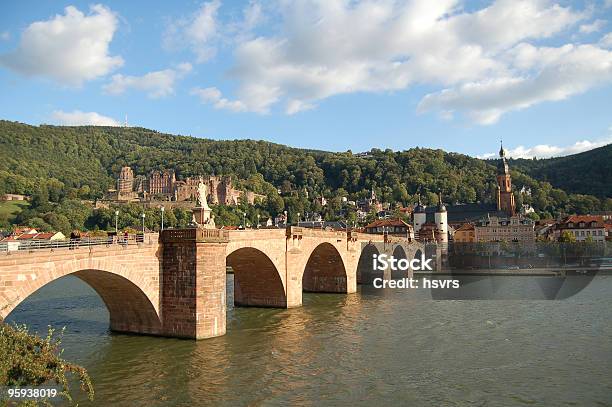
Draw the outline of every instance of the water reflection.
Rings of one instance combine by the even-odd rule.
[[[495,301],[437,300],[430,290],[378,289],[362,285],[356,294],[304,294],[303,307],[287,310],[232,307],[232,292],[228,292],[228,334],[222,337],[199,341],[112,334],[108,333],[108,314],[98,296],[78,279],[64,278],[46,287],[18,307],[8,319],[25,322],[44,333],[47,324],[68,326],[65,339],[66,356],[87,366],[95,382],[97,406],[302,405],[499,405],[609,405],[612,401],[612,379],[609,373],[612,362],[612,276],[598,276],[579,293],[565,300],[508,299],[508,294],[532,292],[542,298],[549,296],[538,279],[506,277],[465,281],[466,296],[486,290],[503,298]],[[553,292],[562,293],[565,282]]]

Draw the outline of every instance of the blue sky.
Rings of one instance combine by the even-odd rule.
[[[365,151],[375,147],[402,150],[417,146],[438,148],[479,156],[496,152],[500,138],[514,157],[565,155],[612,142],[612,1],[569,2],[504,0],[463,2],[458,0],[422,1],[320,1],[308,0],[230,1],[141,2],[109,1],[103,3],[42,1],[3,2],[0,9],[0,118],[34,124],[120,124],[128,114],[128,123],[170,133],[217,139],[262,139],[293,146],[336,151]]]

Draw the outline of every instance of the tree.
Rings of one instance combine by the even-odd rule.
[[[535,212],[531,212],[526,215],[527,217],[535,221],[536,221],[540,220],[540,216]]]
[[[31,203],[31,207],[34,209],[45,207],[45,208],[48,207],[49,199],[49,194],[48,190],[46,186],[41,186],[39,190],[32,195]]]
[[[283,211],[285,207],[285,203],[283,199],[276,193],[268,193],[266,200],[266,208],[272,215],[277,215]]]
[[[576,242],[576,239],[574,234],[569,231],[566,230],[565,232],[564,230],[559,238],[559,242],[570,243]]]
[[[409,201],[409,196],[408,192],[403,184],[397,184],[393,189],[393,199],[398,202],[405,204]]]
[[[41,218],[37,217],[34,217],[28,221],[28,225],[33,228],[37,230],[39,232],[48,232],[53,230],[53,228]]]

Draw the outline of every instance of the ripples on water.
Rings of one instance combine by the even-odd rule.
[[[330,405],[493,406],[527,405],[558,406],[612,405],[612,276],[599,276],[579,294],[566,300],[433,300],[425,290],[377,289],[361,286],[357,294],[304,294],[303,307],[288,310],[233,307],[228,293],[228,335],[197,342],[193,341],[109,333],[107,309],[95,292],[75,277],[66,277],[46,286],[23,303],[11,314],[9,320],[26,324],[42,333],[48,324],[58,327],[67,326],[64,338],[65,357],[87,366],[94,382],[97,397],[95,403],[81,402],[83,406],[301,405],[309,406]],[[507,290],[523,290],[528,277],[494,277]],[[233,285],[229,274],[228,287]]]

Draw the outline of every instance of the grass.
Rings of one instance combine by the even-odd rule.
[[[8,215],[8,221],[12,221],[17,214],[29,206],[29,202],[25,201],[5,201],[0,203],[0,215]]]

